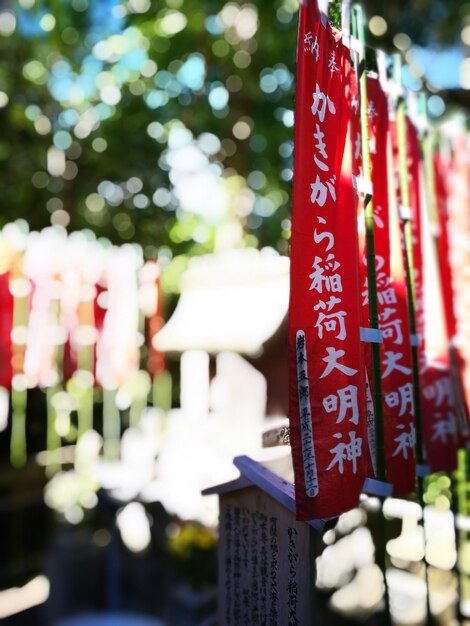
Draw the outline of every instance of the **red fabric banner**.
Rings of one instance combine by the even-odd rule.
[[[409,169],[410,203],[410,207],[402,207],[401,211],[410,212],[412,227],[412,259],[413,265],[412,270],[413,274],[412,278],[414,285],[414,298],[416,329],[416,339],[418,343],[419,367],[421,373],[426,366],[425,347],[425,323],[423,269],[423,258],[421,228],[422,217],[421,210],[423,191],[421,187],[421,168],[419,139],[415,128],[408,120],[407,125],[408,159]]]
[[[368,94],[369,132],[372,168],[374,215],[374,229],[379,327],[382,332],[381,359],[385,457],[387,481],[394,486],[394,494],[407,493],[414,490],[416,473],[415,460],[416,435],[414,421],[413,379],[406,281],[396,202],[391,140],[388,116],[388,102],[377,79],[368,78]],[[363,303],[364,319],[369,320],[366,259],[362,256]]]
[[[410,123],[408,129],[411,193],[411,205],[413,232],[413,255],[416,301],[417,328],[419,341],[421,410],[425,456],[426,462],[433,471],[451,471],[456,468],[458,443],[455,404],[450,373],[449,354],[441,287],[436,264],[436,252],[425,196],[422,190],[423,182],[423,170],[417,133]]]
[[[441,238],[447,235],[448,239],[448,248],[447,261],[449,265],[453,295],[453,309],[455,316],[455,325],[454,334],[450,336],[451,340],[451,349],[452,367],[454,378],[460,382],[460,393],[464,396],[465,418],[470,414],[470,288],[468,274],[468,269],[470,262],[470,249],[468,243],[470,239],[470,213],[468,209],[470,202],[470,153],[468,146],[466,133],[462,132],[453,137],[451,141],[447,138],[447,144],[452,150],[452,155],[449,159],[445,176],[445,201],[442,197],[439,203],[441,224]]]
[[[13,320],[13,310],[14,300],[9,288],[10,272],[0,274],[0,300],[1,304],[0,309],[0,386],[11,390],[12,378],[12,345],[11,336]]]
[[[147,321],[149,344],[148,353],[148,369],[153,378],[154,377],[165,370],[166,364],[165,354],[154,347],[153,339],[163,326],[164,322],[163,312],[164,308],[163,294],[160,285],[159,277],[155,279],[155,311],[151,317]]]
[[[448,360],[444,358],[443,362],[438,360],[433,361],[429,360],[425,369],[421,376],[421,406],[423,418],[423,434],[426,456],[426,461],[432,471],[454,471],[457,465],[458,434],[454,398]]]
[[[436,189],[436,201],[438,228],[437,237],[439,268],[444,305],[447,334],[449,343],[451,379],[457,417],[457,423],[459,434],[459,445],[463,446],[470,436],[469,423],[469,417],[465,399],[463,379],[464,367],[464,360],[456,342],[457,324],[455,310],[455,304],[457,297],[454,287],[450,259],[448,200],[449,194],[449,176],[451,172],[451,164],[449,160],[445,160],[440,153],[436,153],[434,160],[434,173]]]
[[[434,158],[434,171],[436,194],[436,202],[438,226],[438,235],[437,239],[439,260],[439,266],[443,296],[446,324],[448,337],[452,339],[456,334],[456,321],[454,309],[454,292],[452,282],[452,274],[449,259],[449,240],[447,230],[448,215],[447,212],[447,181],[449,173],[449,164],[444,161],[440,154],[437,153]]]
[[[357,224],[351,180],[351,148],[349,136],[350,112],[350,72],[349,50],[342,44],[340,33],[322,24],[316,1],[301,5],[300,14],[297,72],[291,263],[290,318],[289,323],[290,369],[290,418],[298,519],[308,519],[335,516],[357,505],[368,469],[368,453],[365,396],[365,366],[360,338],[360,296]]]

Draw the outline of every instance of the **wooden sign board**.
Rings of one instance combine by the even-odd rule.
[[[238,457],[236,464],[242,475],[239,480],[208,490],[204,493],[218,493],[220,501],[219,554],[219,624],[225,626],[239,626],[251,624],[258,626],[308,626],[313,623],[313,606],[315,575],[315,565],[311,547],[312,526],[303,522],[297,522],[289,504],[291,484],[278,498],[278,490],[282,489],[282,480],[247,457]],[[269,484],[270,474],[274,480]],[[263,485],[253,483],[250,478]]]

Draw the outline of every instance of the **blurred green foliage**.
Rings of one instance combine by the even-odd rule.
[[[336,28],[341,28],[341,0],[335,0],[329,4],[328,17],[330,24]]]
[[[43,1],[23,0],[0,14],[0,101],[8,99],[0,109],[0,195],[2,199],[1,223],[24,216],[35,230],[50,224],[50,220],[73,229],[88,228],[116,243],[139,241],[149,257],[160,253],[169,258],[181,254],[198,254],[214,249],[216,229],[230,218],[242,226],[245,245],[274,245],[282,254],[287,252],[290,180],[292,173],[293,80],[298,6],[296,0],[280,0],[253,4],[220,3],[213,0],[167,0],[166,4],[135,0],[123,4],[106,0]],[[219,208],[211,197],[211,186],[199,188],[198,209],[188,210],[172,189],[185,164],[172,167],[178,142],[185,141],[194,148],[202,135],[209,147],[204,171],[222,198]],[[199,168],[202,156],[193,152],[178,156],[186,161],[186,171]],[[16,22],[9,33],[8,16]],[[171,133],[178,128],[190,133]]]
[[[149,0],[42,0],[18,0],[0,8],[0,195],[2,199],[1,224],[23,216],[34,230],[55,222],[73,229],[89,228],[116,243],[136,241],[143,245],[146,256],[169,259],[212,251],[217,244],[221,225],[230,223],[239,244],[259,247],[270,245],[286,255],[290,235],[289,204],[292,167],[294,87],[298,0],[219,3],[215,0],[168,0],[156,3]],[[381,42],[389,44],[394,33],[404,31],[419,43],[455,38],[470,13],[470,6],[453,0],[404,2],[390,3],[365,2],[367,15],[383,14],[389,27]],[[331,5],[330,20],[339,25],[340,2]]]

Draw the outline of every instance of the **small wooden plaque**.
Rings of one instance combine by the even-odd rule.
[[[267,490],[260,486],[265,480],[268,484],[270,472],[246,457],[240,457],[235,461],[242,474],[241,478],[231,483],[210,489],[205,493],[218,493],[220,502],[219,549],[219,625],[224,626],[308,626],[312,624],[315,572],[315,565],[311,548],[313,525],[295,520],[295,514],[290,508],[290,489],[285,489],[280,498],[275,496],[283,482],[273,475],[273,484]],[[243,469],[260,485],[247,483],[246,475]],[[262,478],[258,481],[258,472]]]

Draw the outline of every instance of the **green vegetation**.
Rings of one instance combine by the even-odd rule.
[[[289,204],[292,167],[295,58],[298,0],[220,3],[213,0],[167,0],[159,4],[144,0],[71,0],[20,0],[0,9],[0,195],[2,202],[0,225],[23,216],[34,230],[55,222],[73,229],[89,228],[116,243],[137,241],[143,245],[146,256],[169,259],[207,252],[229,241],[250,246],[270,245],[286,255],[290,233]],[[419,43],[456,40],[470,13],[470,5],[456,1],[408,3],[403,0],[393,3],[364,2],[369,16],[382,15],[388,27],[380,40],[371,38],[372,42],[391,46],[393,35],[402,30]],[[330,20],[339,25],[340,2],[331,3]]]

